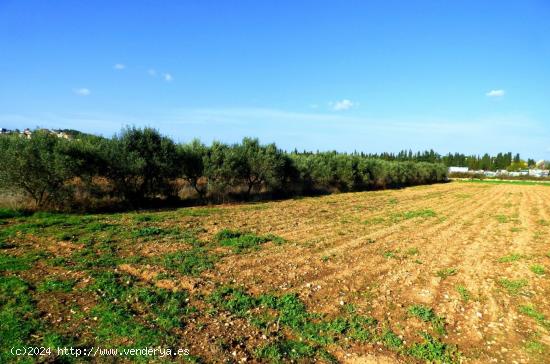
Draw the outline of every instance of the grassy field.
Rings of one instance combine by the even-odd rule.
[[[188,362],[299,362],[386,363],[461,362],[545,363],[550,355],[550,239],[550,188],[535,185],[458,182],[388,191],[351,193],[264,203],[99,215],[64,215],[40,213],[29,216],[0,215],[0,312],[1,362],[23,361],[34,362],[32,357],[13,357],[8,350],[15,346],[131,348],[154,347],[189,349]],[[70,362],[107,362],[107,358],[77,358],[65,356],[60,359]],[[128,356],[121,361],[152,362],[152,357]],[[179,358],[155,357],[154,362],[183,361]],[[43,361],[54,361],[55,353]]]

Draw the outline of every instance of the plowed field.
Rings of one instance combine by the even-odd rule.
[[[550,363],[550,190],[549,186],[455,182],[397,190],[340,194],[272,202],[105,215],[69,215],[41,214],[3,219],[0,256],[2,327],[4,359],[11,362],[16,358],[5,353],[7,346],[20,345],[120,348],[152,346],[189,349],[190,355],[184,359],[199,362],[273,362],[418,363],[429,361],[479,363]],[[85,361],[181,361],[181,358],[125,356],[116,358],[92,357]],[[42,359],[52,361],[59,357],[55,353]]]

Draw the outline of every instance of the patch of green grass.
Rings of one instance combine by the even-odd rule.
[[[419,318],[422,321],[431,323],[435,331],[440,335],[444,335],[446,331],[445,328],[445,323],[444,318],[439,316],[430,308],[423,305],[416,304],[418,305],[413,305],[408,308],[408,312],[410,316]]]
[[[458,285],[456,286],[456,290],[460,295],[461,297],[464,302],[468,302],[471,298],[471,294],[464,285]]]
[[[94,328],[96,339],[109,344],[114,345],[124,342],[124,346],[137,347],[164,345],[175,345],[175,339],[172,330],[183,327],[185,318],[193,309],[187,305],[189,295],[184,291],[173,291],[139,283],[132,276],[106,271],[93,274],[94,282],[88,289],[97,293],[101,303],[92,308],[91,314],[98,318],[98,325]]]
[[[58,279],[52,278],[48,278],[40,283],[37,287],[38,292],[70,292],[76,283],[76,281],[71,279],[67,280]]]
[[[391,205],[396,205],[398,202],[399,201],[395,198],[391,198],[388,200],[388,204]]]
[[[6,277],[0,276],[0,335],[2,346],[0,353],[0,362],[13,362],[14,358],[8,350],[12,347],[20,347],[32,345],[31,335],[37,331],[39,325],[34,305],[31,296],[30,286],[23,280],[15,276]]]
[[[215,235],[215,241],[219,243],[222,246],[228,247],[232,248],[233,252],[238,253],[249,252],[247,251],[258,249],[260,245],[271,241],[277,244],[281,244],[286,241],[282,238],[271,234],[263,236],[256,235],[251,233],[247,233],[239,231],[227,229],[223,229]]]
[[[502,184],[525,185],[531,185],[546,186],[550,186],[550,183],[544,181],[540,181],[516,180],[505,180],[483,179],[466,179],[464,180],[457,180],[452,182],[459,183],[470,183],[493,184]]]
[[[385,222],[385,219],[382,217],[374,217],[369,219],[368,219],[364,221],[363,220],[363,224],[370,225],[376,225],[381,224]]]
[[[529,339],[531,340],[526,341],[524,347],[527,352],[534,354],[538,354],[540,355],[545,354],[548,349],[548,347],[544,344],[539,341],[534,339]]]
[[[385,326],[380,326],[377,320],[369,317],[358,315],[354,306],[350,305],[345,306],[341,311],[342,316],[328,318],[324,315],[311,313],[307,311],[306,307],[296,294],[287,294],[280,296],[266,294],[256,297],[249,294],[243,289],[230,286],[222,286],[217,289],[209,296],[208,301],[214,306],[213,315],[221,308],[247,320],[262,330],[271,331],[273,327],[282,328],[291,335],[292,339],[306,345],[298,348],[293,349],[302,356],[296,356],[294,360],[307,359],[309,363],[313,357],[331,362],[335,360],[323,349],[327,345],[333,344],[341,340],[351,340],[359,342],[381,343],[387,348],[396,352],[404,353],[421,358],[427,358],[431,355],[434,360],[442,358],[454,358],[459,353],[452,348],[434,339],[423,346],[406,348],[404,343],[397,335]],[[276,341],[265,345],[256,352],[257,358],[270,362],[286,361],[290,359],[286,345],[287,339],[280,337]],[[428,308],[423,309],[417,308],[412,310],[431,323],[439,334],[445,333],[443,318],[439,317]],[[441,345],[432,352],[428,344]]]
[[[503,278],[498,280],[499,285],[507,290],[509,294],[516,295],[520,294],[525,287],[527,286],[528,282],[526,279],[512,280],[505,278]]]
[[[499,223],[507,223],[509,220],[508,216],[501,214],[497,215],[495,217]]]
[[[176,270],[184,275],[197,276],[206,270],[212,269],[217,259],[214,255],[210,254],[206,249],[199,247],[195,247],[189,250],[166,254],[163,258],[162,263],[166,268]]]
[[[86,232],[92,233],[96,233],[104,231],[113,231],[117,229],[118,227],[119,226],[107,223],[94,221],[86,225],[85,228]]]
[[[122,258],[118,256],[118,250],[117,245],[106,242],[107,243],[100,243],[90,242],[85,245],[84,248],[76,250],[69,258],[62,258],[59,260],[52,260],[51,264],[58,265],[62,265],[72,270],[85,270],[101,268],[113,268],[125,261]]]
[[[437,271],[436,274],[436,275],[442,279],[445,279],[450,276],[456,275],[458,272],[459,271],[455,268],[449,267],[451,268],[445,268]]]
[[[163,234],[166,232],[162,229],[157,227],[144,227],[134,231],[133,234],[134,237],[145,237],[158,236]]]
[[[316,355],[317,350],[312,346],[300,341],[282,339],[278,339],[277,341],[270,343],[259,348],[254,354],[257,358],[270,363],[282,363],[289,360],[294,361],[307,359],[312,360]]]
[[[194,217],[202,217],[209,216],[213,214],[217,214],[223,212],[223,209],[217,208],[184,208],[178,210],[178,214],[180,215]]]
[[[431,209],[418,209],[420,210],[415,210],[396,213],[391,214],[391,218],[392,222],[398,222],[404,220],[412,219],[417,218],[421,218],[425,219],[427,218],[436,217],[437,213]]]
[[[408,354],[416,358],[429,362],[450,364],[461,363],[460,354],[455,346],[443,343],[437,339],[425,333],[422,333],[423,341],[420,343],[413,344],[407,351]]]
[[[511,253],[511,254],[504,256],[498,259],[498,262],[501,263],[507,263],[517,261],[525,257],[524,256],[524,255],[516,253]]]
[[[28,270],[32,268],[34,262],[48,255],[45,253],[29,253],[25,255],[19,256],[14,256],[6,254],[0,253],[0,272],[5,271],[11,271],[11,272]]]
[[[530,270],[534,273],[538,275],[544,275],[546,271],[544,266],[540,264],[534,264],[530,266]]]
[[[387,347],[393,350],[399,350],[402,346],[403,348],[403,342],[395,333],[390,330],[386,329],[382,335],[381,337],[382,341],[385,345]]]
[[[541,219],[537,221],[538,224],[542,226],[550,226],[550,222],[549,221],[544,219]]]
[[[538,323],[545,328],[549,330],[550,330],[550,320],[547,319],[544,314],[535,309],[535,307],[531,305],[522,305],[519,309],[520,312],[532,318]]]
[[[150,214],[138,214],[134,216],[133,219],[136,222],[154,222],[163,221],[163,218],[161,217],[157,214],[154,215]]]
[[[17,210],[5,208],[0,208],[0,220],[3,219],[7,219],[25,216],[28,216],[30,213],[26,211],[21,210]]]
[[[259,305],[259,300],[248,294],[242,289],[229,286],[223,286],[214,291],[209,297],[209,301],[222,308],[234,314],[242,317],[246,316],[249,311]]]
[[[383,253],[383,255],[384,257],[389,259],[390,258],[396,258],[396,253],[394,251],[388,250]]]

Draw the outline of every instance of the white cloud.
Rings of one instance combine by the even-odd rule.
[[[122,70],[126,68],[126,65],[119,63],[116,64],[112,67],[116,70]]]
[[[87,96],[91,94],[91,91],[87,88],[77,88],[79,89],[74,89],[73,91],[76,95],[83,96]]]
[[[350,101],[352,100],[346,99],[345,99],[338,101],[329,103],[329,104],[334,111],[342,111],[350,109],[357,106],[357,103]]]
[[[495,89],[497,90],[492,90],[486,93],[486,96],[491,97],[501,97],[505,95],[505,90],[499,89]]]
[[[155,77],[157,75],[157,71],[154,69],[149,69],[148,72],[149,75]]]
[[[168,82],[172,81],[173,80],[173,76],[169,73],[164,73],[163,76],[164,80]]]

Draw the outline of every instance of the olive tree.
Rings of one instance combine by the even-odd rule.
[[[69,193],[66,181],[72,177],[69,160],[65,154],[61,152],[61,145],[68,142],[44,131],[35,131],[30,139],[24,138],[18,135],[0,137],[0,188],[22,193],[32,199],[36,206],[40,208],[50,205],[60,206]]]

